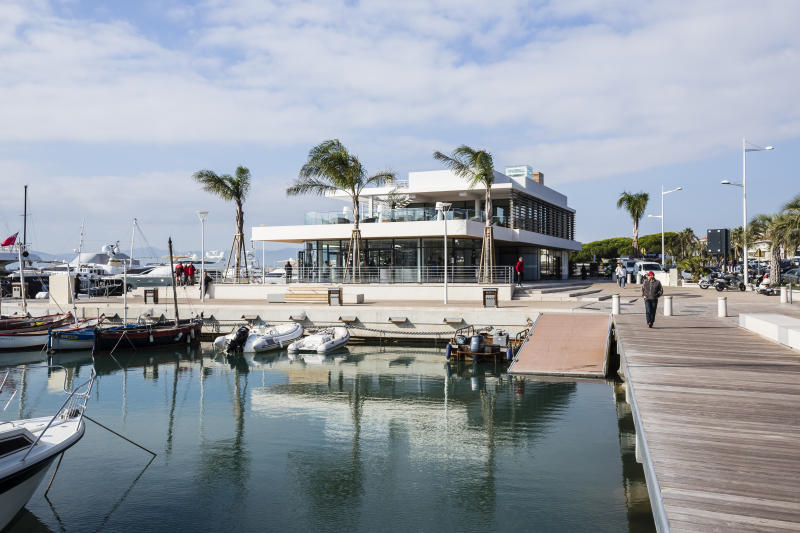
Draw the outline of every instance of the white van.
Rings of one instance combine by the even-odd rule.
[[[660,263],[649,261],[636,261],[634,268],[633,278],[638,280],[640,275],[642,277],[645,277],[648,271],[653,271],[654,273],[663,272],[663,270]]]

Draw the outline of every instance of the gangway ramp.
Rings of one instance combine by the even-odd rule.
[[[612,323],[611,314],[568,314],[544,313],[538,317],[508,370],[509,374],[529,374],[559,376],[602,378],[608,373],[610,333]]]

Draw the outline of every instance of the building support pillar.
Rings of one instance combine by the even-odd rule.
[[[566,280],[569,278],[568,251],[561,251],[561,280]]]

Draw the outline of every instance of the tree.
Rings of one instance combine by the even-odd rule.
[[[617,208],[624,208],[629,213],[633,220],[633,249],[635,257],[640,255],[638,239],[639,226],[639,222],[643,216],[650,196],[644,192],[632,194],[626,191],[620,194],[617,203]]]
[[[354,219],[353,230],[347,262],[348,266],[352,260],[353,275],[360,274],[360,233],[359,224],[360,220],[359,197],[364,188],[371,186],[381,186],[386,183],[393,183],[396,177],[394,172],[388,170],[368,176],[365,169],[357,157],[349,152],[338,139],[324,141],[310,149],[306,163],[300,169],[298,177],[293,184],[286,189],[286,195],[291,196],[307,194],[323,195],[340,191],[351,197]]]
[[[692,229],[687,227],[677,234],[676,241],[677,239],[677,246],[680,251],[680,256],[682,260],[692,256],[696,248],[698,240]]]
[[[239,260],[244,259],[245,269],[247,272],[246,254],[243,237],[244,218],[243,211],[243,206],[250,189],[250,172],[246,167],[240,166],[236,170],[236,178],[226,174],[220,176],[210,170],[202,170],[194,173],[193,178],[203,186],[203,190],[216,195],[225,201],[233,201],[236,206],[236,231],[228,261],[229,265],[234,257],[235,281],[239,281],[241,264]],[[228,265],[225,265],[227,273]]]
[[[749,238],[755,240],[765,240],[770,242],[770,281],[777,286],[780,282],[780,267],[781,249],[794,254],[800,243],[800,195],[796,195],[793,199],[786,203],[778,214],[768,215],[758,215],[750,223],[748,229]]]
[[[493,159],[491,153],[484,150],[477,150],[465,145],[461,145],[453,151],[451,157],[439,151],[434,152],[433,157],[449,168],[458,176],[466,180],[470,190],[481,185],[485,190],[485,226],[479,270],[479,279],[490,283],[493,277],[494,257],[492,222],[492,207],[491,188],[494,183],[494,176]]]

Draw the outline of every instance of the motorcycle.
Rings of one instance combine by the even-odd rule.
[[[733,290],[746,291],[746,286],[737,275],[728,274],[714,280],[713,284],[716,290],[720,292],[727,290]]]
[[[708,275],[702,276],[698,282],[699,287],[702,289],[707,289],[714,284],[715,280],[720,277],[720,274],[716,272],[710,272]]]

